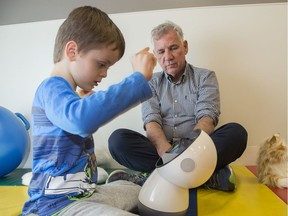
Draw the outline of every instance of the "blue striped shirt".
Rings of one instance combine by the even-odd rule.
[[[29,199],[25,204],[23,208],[23,216],[32,213],[39,215],[52,215],[76,200],[90,196],[95,191],[95,187],[97,180],[97,172],[96,157],[94,151],[94,144],[92,135],[98,128],[126,110],[138,104],[152,95],[149,85],[143,75],[137,71],[118,84],[112,85],[105,91],[98,91],[84,98],[80,98],[74,91],[66,80],[60,77],[52,77],[43,81],[37,89],[33,103],[32,112],[32,131],[33,153],[33,176],[29,186]]]
[[[179,81],[174,84],[168,74],[163,71],[161,72],[154,73],[152,78],[149,83],[153,93],[153,97],[142,103],[142,117],[144,124],[144,129],[146,124],[153,121],[158,123],[162,128],[168,141],[172,140],[174,138],[183,138],[188,137],[199,120],[204,116],[209,116],[214,120],[214,124],[217,125],[220,112],[220,97],[218,83],[216,76],[214,72],[206,69],[198,68],[186,63],[185,71]]]

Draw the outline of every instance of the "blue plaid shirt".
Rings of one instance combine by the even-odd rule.
[[[142,103],[142,117],[144,124],[144,128],[147,123],[154,121],[161,125],[167,139],[171,140],[174,138],[183,138],[188,137],[197,123],[203,116],[210,116],[214,121],[216,127],[220,113],[220,97],[218,83],[216,76],[214,72],[206,69],[198,68],[186,63],[185,71],[179,81],[174,84],[168,74],[163,71],[161,72],[154,73],[152,78],[149,83],[153,93],[153,97]]]

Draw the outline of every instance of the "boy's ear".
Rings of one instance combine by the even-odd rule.
[[[77,51],[78,47],[76,42],[74,41],[70,41],[68,42],[67,43],[65,49],[65,54],[70,61],[74,61],[76,59]]]

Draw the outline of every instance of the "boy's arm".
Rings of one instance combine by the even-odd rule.
[[[101,126],[131,108],[137,105],[152,96],[151,90],[147,81],[151,79],[154,68],[156,64],[156,60],[154,55],[148,52],[149,48],[145,48],[133,56],[132,61],[133,68],[135,72],[118,84],[112,85],[105,91],[98,91],[88,96],[81,99],[69,88],[60,82],[58,88],[53,81],[47,88],[51,90],[49,95],[44,95],[47,108],[47,115],[52,123],[72,134],[76,134],[84,137],[88,136],[95,132]]]
[[[137,71],[118,84],[112,85],[105,91],[98,91],[88,96],[81,98],[74,92],[72,88],[67,88],[68,82],[60,81],[55,78],[46,83],[45,90],[40,96],[45,105],[45,112],[49,120],[58,127],[70,133],[84,137],[91,135],[101,126],[131,108],[139,104],[143,101],[152,96],[151,90],[144,76]]]

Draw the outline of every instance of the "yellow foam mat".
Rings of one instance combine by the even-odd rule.
[[[272,216],[288,216],[288,205],[284,202],[267,187],[264,185],[259,183],[256,177],[246,167],[240,166],[233,166],[237,179],[237,191],[233,193],[229,193],[213,190],[198,189],[197,195],[198,203],[198,216]],[[24,202],[28,199],[27,190],[27,186],[0,186],[0,216],[17,216],[21,214],[22,209]]]
[[[17,216],[21,214],[23,205],[26,200],[28,199],[28,195],[27,193],[28,187],[26,186],[0,186],[0,216]]]
[[[237,180],[237,191],[233,193],[229,193],[218,191],[212,190],[198,189],[198,216],[257,216],[287,216],[288,208],[287,204],[284,202],[266,186],[262,184],[260,184],[254,174],[251,173],[246,167],[240,166],[233,166],[233,169],[235,172]]]

